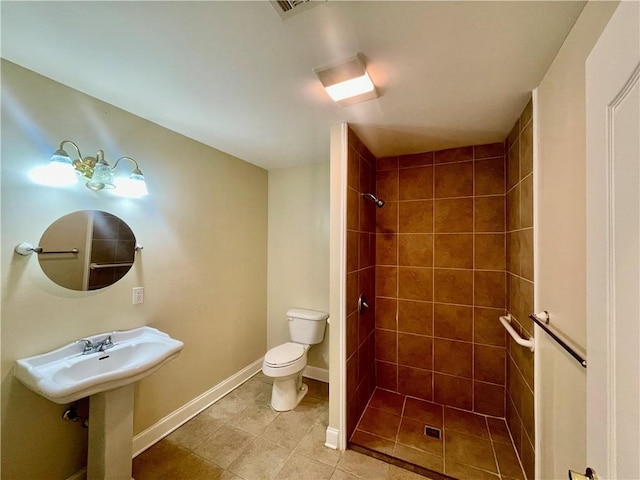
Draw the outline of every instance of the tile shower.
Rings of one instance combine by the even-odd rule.
[[[516,327],[532,332],[522,313],[530,308],[533,291],[532,264],[532,229],[531,106],[530,102],[505,142],[376,159],[354,133],[349,129],[347,232],[347,425],[351,444],[439,472],[474,477],[478,472],[522,479],[520,464],[512,451],[514,443],[523,460],[527,477],[532,478],[533,461],[532,356],[508,343],[498,317],[510,311],[517,320]],[[454,416],[482,426],[476,432],[475,450],[489,452],[496,461],[487,465],[461,461],[452,453],[464,439],[450,445],[447,441],[470,433],[454,426]],[[425,415],[446,439],[432,440],[424,436]],[[362,192],[372,192],[387,203],[380,209],[362,198]],[[365,293],[372,308],[359,315],[357,309],[358,294]],[[508,448],[495,439],[494,432],[500,432],[502,440],[510,429]],[[408,431],[413,421],[416,432]]]
[[[528,314],[533,312],[534,282],[533,241],[533,130],[532,105],[530,101],[514,125],[505,144],[507,148],[507,222],[506,226],[507,238],[507,308],[513,319],[512,324],[525,339],[534,335],[533,322],[528,318]],[[533,354],[528,350],[518,346],[511,338],[507,336],[507,381],[506,416],[507,422],[528,478],[533,478],[535,457],[534,412]]]

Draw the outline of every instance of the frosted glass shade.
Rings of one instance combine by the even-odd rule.
[[[95,165],[93,174],[91,180],[86,184],[89,189],[96,190],[107,189],[111,189],[115,188],[113,181],[113,174],[111,169],[108,164],[99,162]]]

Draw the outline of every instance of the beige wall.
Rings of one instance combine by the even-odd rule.
[[[586,344],[586,276],[585,131],[585,77],[584,62],[615,8],[617,2],[588,2],[539,87],[537,120],[539,128],[536,206],[537,309],[550,311],[552,325],[583,348]],[[567,469],[584,470],[586,463],[586,371],[544,333],[537,337],[538,347],[536,355],[537,439],[536,453],[539,461],[538,478],[566,478]]]
[[[262,356],[266,350],[267,220],[267,171],[182,136],[4,61],[2,65],[2,235],[1,250],[2,272],[1,363],[2,477],[14,479],[61,479],[79,471],[85,465],[86,431],[77,423],[64,422],[60,418],[65,406],[47,401],[20,384],[11,373],[15,359],[43,352],[90,334],[150,324],[185,342],[181,356],[136,386],[134,432],[140,432]],[[96,292],[76,292],[56,286],[42,273],[35,256],[19,257],[12,250],[21,241],[37,243],[45,228],[60,216],[81,209],[100,209],[117,215],[127,222],[144,248],[130,272],[117,284]],[[86,156],[104,148],[108,161],[127,154],[140,162],[151,195],[140,200],[125,200],[88,190],[82,185],[64,189],[38,186],[28,180],[27,170],[46,162],[63,138],[76,141]],[[141,305],[131,305],[132,286],[145,286],[145,302]]]
[[[329,162],[319,164],[289,168],[270,170],[268,174],[269,191],[268,236],[268,276],[267,343],[269,349],[290,340],[285,311],[291,308],[305,308],[329,312]],[[324,343],[309,350],[308,365],[324,369],[329,369],[329,327],[327,327]]]

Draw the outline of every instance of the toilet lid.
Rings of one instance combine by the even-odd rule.
[[[273,348],[268,351],[265,356],[265,363],[270,366],[279,367],[287,366],[299,360],[305,354],[305,347],[299,344],[289,342]]]

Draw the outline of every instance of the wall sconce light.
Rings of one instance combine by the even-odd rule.
[[[58,185],[69,185],[77,182],[77,173],[88,179],[86,186],[90,189],[96,191],[106,189],[116,189],[118,195],[137,198],[148,194],[144,177],[137,162],[130,157],[125,156],[118,159],[112,168],[105,159],[103,150],[98,150],[96,157],[83,157],[77,145],[69,140],[63,140],[60,144],[59,149],[52,155],[50,163],[47,169],[48,183]],[[123,159],[134,164],[134,168],[128,178],[114,177],[114,171]],[[78,158],[72,161],[69,155],[63,148],[65,144],[70,144],[76,150]]]
[[[345,61],[314,70],[330,97],[340,105],[344,106],[379,97],[376,88],[366,70],[364,55],[359,52],[357,55]]]

